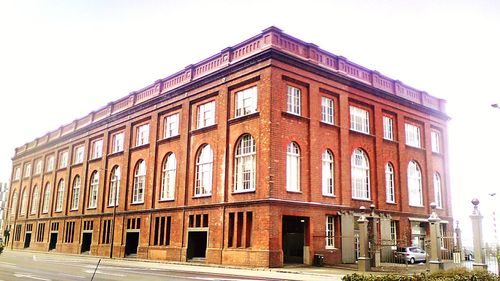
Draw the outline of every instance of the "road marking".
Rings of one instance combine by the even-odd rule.
[[[78,278],[82,279],[86,277],[82,276],[74,275],[70,274],[62,273],[57,273],[60,275],[67,276],[73,278]]]
[[[12,263],[4,262],[0,262],[0,265],[3,265],[13,267],[17,267],[17,265]]]
[[[120,277],[124,277],[127,276],[123,274],[119,274],[113,273],[105,272],[98,270],[94,273],[99,274],[101,274],[115,276]],[[93,274],[94,272],[94,270],[84,270],[85,273],[88,273]]]
[[[14,276],[20,278],[28,278],[37,280],[48,281],[52,281],[49,279],[47,279],[35,276],[29,274],[25,274],[15,273]]]

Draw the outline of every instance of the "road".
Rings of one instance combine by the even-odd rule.
[[[97,281],[134,280],[154,280],[207,281],[212,281],[219,280],[223,281],[256,280],[287,280],[287,279],[264,277],[247,276],[238,275],[238,270],[205,267],[202,271],[216,271],[214,272],[201,272],[198,266],[153,263],[149,262],[134,262],[119,260],[101,259],[99,266],[96,271],[96,267],[99,261],[99,257],[94,257],[17,251],[6,251],[0,255],[0,281],[15,280],[38,280],[42,281],[57,280],[91,280],[95,270],[95,275],[93,280]],[[226,273],[231,271],[235,271],[236,275]]]

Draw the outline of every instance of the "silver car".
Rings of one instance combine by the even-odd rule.
[[[420,262],[418,261],[425,262],[426,260],[426,252],[423,250],[417,247],[397,247],[396,251],[394,253],[395,259],[398,261],[403,262],[407,262],[411,264],[413,264],[416,262]]]

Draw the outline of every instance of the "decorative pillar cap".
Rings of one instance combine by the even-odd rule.
[[[362,206],[359,208],[361,213],[359,220],[358,218],[358,222],[366,222],[367,220],[365,214],[365,210],[367,209],[363,206]]]
[[[479,216],[481,215],[478,209],[478,206],[480,202],[477,198],[475,198],[471,200],[471,202],[474,206],[474,207],[472,215],[475,216]]]
[[[430,223],[436,223],[441,221],[441,220],[437,214],[436,211],[437,204],[434,202],[433,201],[430,205],[430,206],[432,210],[429,218],[428,219]]]

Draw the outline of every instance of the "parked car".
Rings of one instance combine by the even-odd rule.
[[[407,262],[411,264],[415,264],[414,263],[419,261],[424,262],[426,261],[426,257],[427,255],[425,251],[417,247],[409,246],[411,247],[399,247],[395,250],[394,255],[395,259],[400,262]]]
[[[466,248],[464,248],[463,251],[464,252],[464,256],[465,260],[471,261],[474,260],[474,255],[473,250]]]

